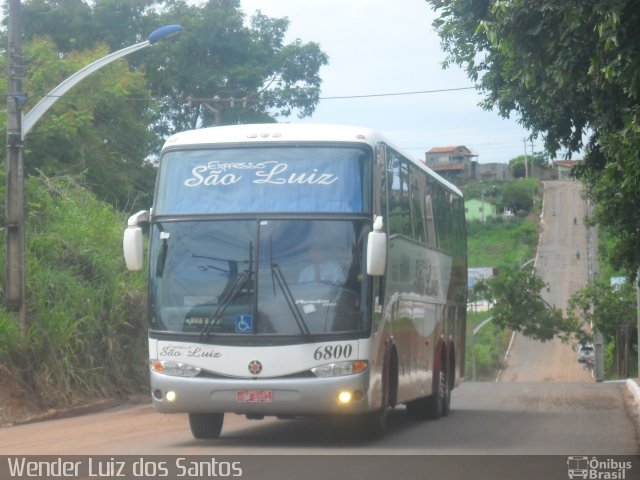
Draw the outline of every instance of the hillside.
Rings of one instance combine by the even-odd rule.
[[[29,328],[24,339],[20,335],[17,314],[0,309],[0,371],[4,379],[0,393],[0,424],[52,409],[84,404],[90,399],[124,395],[139,391],[146,381],[145,360],[145,298],[144,275],[127,273],[122,259],[121,244],[126,215],[115,212],[113,208],[99,200],[73,178],[65,177],[52,179],[42,176],[26,180],[25,213],[26,312]],[[0,259],[4,264],[4,247]],[[0,197],[4,199],[3,187]]]

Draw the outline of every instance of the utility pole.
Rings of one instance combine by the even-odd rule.
[[[84,67],[66,79],[53,89],[23,116],[22,109],[25,103],[25,97],[22,91],[22,60],[20,8],[20,0],[9,0],[8,59],[7,131],[6,182],[5,219],[6,252],[5,267],[5,301],[7,309],[16,310],[20,312],[20,328],[23,339],[26,334],[27,326],[25,303],[25,259],[23,138],[48,109],[65,93],[80,81],[99,69],[118,59],[180,33],[183,27],[179,25],[168,25],[158,28],[151,33],[146,40],[109,54]]]
[[[202,104],[214,113],[214,125],[217,127],[222,125],[222,115],[223,105],[228,104],[232,109],[236,101],[242,101],[243,108],[245,108],[246,110],[248,98],[237,99],[233,97],[221,98],[217,94],[212,98],[189,98],[189,105]]]
[[[534,174],[533,172],[534,168],[534,154],[533,141],[534,140],[530,139],[531,151],[530,149],[532,159],[531,162],[531,175],[533,178]]]
[[[5,304],[7,309],[18,311],[20,315],[20,330],[23,338],[26,334],[27,326],[25,308],[24,207],[24,179],[21,113],[25,98],[22,92],[22,77],[23,71],[22,60],[20,0],[9,0],[8,51],[8,70],[6,174],[5,225],[6,251],[5,268]]]
[[[527,151],[526,138],[523,139],[524,145],[524,155],[525,173],[525,178],[528,178],[528,174],[527,157]]]

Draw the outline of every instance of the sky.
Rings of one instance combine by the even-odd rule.
[[[299,38],[304,42],[316,42],[329,57],[329,64],[321,68],[320,75],[323,81],[320,98],[331,97],[416,92],[473,87],[472,83],[457,65],[444,70],[441,65],[444,58],[439,38],[431,24],[436,15],[425,0],[241,0],[242,9],[249,17],[257,10],[270,17],[288,17],[290,23],[286,42]],[[474,89],[457,91],[347,99],[322,99],[312,117],[299,120],[296,115],[281,121],[347,124],[372,128],[381,132],[394,144],[415,158],[424,159],[424,153],[432,147],[464,145],[477,155],[479,163],[506,162],[525,153],[525,139],[530,135],[514,118],[502,119],[496,112],[486,111],[478,106],[482,96]],[[534,152],[542,150],[540,141],[533,141]],[[526,141],[527,154],[531,154],[531,143]]]

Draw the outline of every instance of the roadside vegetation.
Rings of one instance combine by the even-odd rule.
[[[636,323],[637,309],[637,295],[636,288],[625,269],[614,269],[610,261],[611,253],[616,247],[616,239],[600,229],[598,242],[599,248],[598,257],[599,269],[594,279],[584,288],[574,294],[570,300],[568,312],[570,318],[599,330],[602,334],[604,345],[604,361],[605,375],[606,379],[633,378],[638,376],[638,343]],[[591,335],[585,340],[591,343],[594,339]],[[613,286],[612,279],[617,279]]]
[[[542,194],[539,180],[532,179],[505,182],[477,183],[468,184],[464,190],[466,200],[474,198],[492,202],[497,206],[498,212],[502,212],[505,207],[519,213],[514,217],[506,217],[499,214],[484,221],[467,221],[468,247],[468,268],[488,267],[493,268],[498,273],[507,269],[518,269],[535,255],[539,233],[538,218],[540,213]],[[485,312],[468,312],[465,377],[472,380],[473,372],[473,358],[475,349],[475,368],[477,381],[493,381],[503,365],[503,358],[513,330],[492,321],[483,326],[474,339],[472,335],[473,329],[488,317],[493,316],[494,312],[490,310]],[[480,296],[471,291],[470,300],[480,300]],[[513,204],[515,198],[519,199],[518,207]]]
[[[600,252],[599,261],[607,263],[630,284],[637,283],[640,270],[640,215],[638,189],[640,178],[640,86],[638,65],[640,61],[640,31],[636,28],[640,20],[637,2],[630,0],[611,2],[558,2],[554,0],[542,0],[535,2],[493,2],[428,0],[437,16],[432,25],[439,34],[446,57],[445,66],[455,65],[463,69],[483,95],[482,106],[488,110],[497,111],[505,118],[516,116],[533,138],[543,138],[545,151],[554,157],[578,155],[579,160],[571,175],[582,183],[591,207],[589,222],[606,236],[606,249]],[[581,316],[585,320],[592,318],[599,322],[608,346],[606,351],[616,350],[616,375],[633,374],[619,359],[621,350],[628,359],[638,351],[638,331],[632,315],[620,304],[607,315],[591,314],[588,307]],[[604,311],[595,288],[589,287],[582,294],[587,297],[581,305]],[[609,295],[611,288],[606,277],[596,281],[603,283]]]
[[[18,380],[18,384],[31,401],[43,407],[74,404],[88,399],[137,391],[146,382],[145,355],[146,348],[145,287],[144,275],[127,273],[122,260],[121,243],[125,214],[117,212],[109,205],[96,199],[94,195],[72,178],[62,177],[53,179],[42,176],[29,178],[26,183],[27,208],[26,213],[26,314],[28,328],[23,336],[19,331],[20,320],[15,313],[0,310],[0,363],[5,374]],[[4,199],[4,178],[1,178],[0,198]],[[4,262],[4,248],[0,260]]]
[[[474,339],[472,335],[473,329],[493,314],[489,311],[484,312],[467,312],[467,338],[465,364],[465,381],[495,381],[497,374],[504,365],[503,361],[511,336],[511,331],[500,327],[490,321],[480,329]],[[475,369],[474,366],[474,354],[475,356]]]

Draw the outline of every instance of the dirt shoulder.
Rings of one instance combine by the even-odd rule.
[[[125,404],[136,404],[148,402],[150,397],[144,392],[127,393],[107,398],[98,398],[78,395],[73,400],[70,406],[59,407],[46,404],[38,399],[38,395],[29,388],[24,382],[8,369],[0,364],[0,375],[3,381],[0,385],[0,427],[4,427],[40,421],[94,413],[109,408]]]

